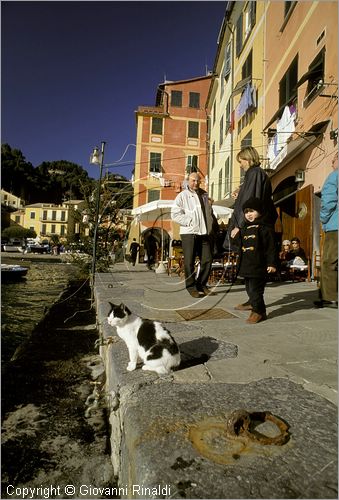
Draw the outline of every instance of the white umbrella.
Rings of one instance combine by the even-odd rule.
[[[156,200],[132,209],[132,215],[137,216],[139,221],[155,221],[155,222],[159,219],[171,219],[171,209],[174,203],[174,200]]]
[[[217,204],[213,204],[212,207],[214,213],[217,218],[230,218],[233,212],[233,209],[229,208],[230,207],[222,206]]]

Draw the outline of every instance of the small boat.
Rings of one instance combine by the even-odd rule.
[[[14,264],[3,264],[2,262],[1,267],[1,281],[5,282],[6,281],[17,281],[26,276],[26,275],[28,271],[28,267],[24,267],[20,265]]]

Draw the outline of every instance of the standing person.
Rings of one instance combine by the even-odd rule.
[[[136,242],[136,238],[133,238],[133,240],[130,246],[130,252],[132,265],[135,266],[136,261],[138,252],[140,247],[139,243]]]
[[[257,150],[251,146],[242,149],[237,155],[237,159],[245,173],[244,182],[232,195],[235,199],[234,211],[230,220],[228,231],[233,240],[233,244],[237,246],[235,238],[240,235],[240,229],[245,223],[244,213],[242,208],[245,201],[254,197],[260,199],[263,204],[264,223],[271,224],[273,228],[277,217],[277,212],[272,200],[272,189],[270,180],[265,171],[260,166],[260,159]]]
[[[209,276],[213,258],[211,244],[212,225],[213,225],[212,211],[207,192],[200,188],[201,179],[199,174],[195,172],[190,174],[187,188],[178,194],[175,200],[171,212],[172,220],[180,224],[180,233],[184,258],[185,282],[187,291],[195,298],[206,295],[216,295],[206,287]],[[197,255],[200,260],[200,268],[199,273],[195,274],[195,259]]]
[[[147,268],[152,271],[156,261],[157,243],[156,239],[153,233],[153,230],[151,230],[150,233],[145,236],[145,247],[147,254]]]
[[[323,254],[321,264],[320,295],[320,300],[314,302],[315,307],[329,307],[338,308],[338,152],[336,152],[332,162],[332,168],[335,170],[329,174],[324,183],[321,196],[320,218],[325,236],[324,235]]]
[[[245,285],[247,294],[249,299],[247,303],[236,306],[235,309],[240,310],[252,310],[247,323],[254,324],[266,320],[266,308],[264,300],[264,292],[266,281],[266,273],[274,273],[276,270],[276,255],[274,231],[271,225],[265,223],[265,218],[263,204],[260,199],[254,197],[247,200],[243,205],[243,210],[245,222],[241,229],[241,249],[239,269],[239,275],[245,278]]]

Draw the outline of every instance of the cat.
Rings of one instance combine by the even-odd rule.
[[[180,363],[180,352],[177,344],[169,332],[160,322],[142,318],[132,313],[124,303],[116,305],[109,302],[111,308],[108,315],[108,324],[116,329],[119,337],[123,339],[127,346],[130,360],[127,366],[127,371],[134,371],[136,367],[138,356],[142,359],[143,363],[142,369],[156,372],[160,375],[169,374],[172,368],[177,367]]]

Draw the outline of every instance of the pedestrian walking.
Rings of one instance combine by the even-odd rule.
[[[130,250],[131,262],[134,267],[137,259],[138,252],[140,247],[139,243],[136,242],[136,238],[133,238],[133,240],[130,246]]]
[[[321,198],[320,219],[324,233],[323,253],[321,261],[320,294],[320,300],[314,302],[315,307],[329,307],[338,308],[338,152],[336,152],[332,162],[332,167],[334,171],[330,173],[326,179],[322,189]]]
[[[273,228],[277,218],[277,212],[272,200],[272,189],[271,182],[265,171],[261,168],[259,155],[256,149],[250,146],[241,149],[237,155],[237,159],[245,173],[244,180],[241,186],[232,193],[235,200],[234,210],[229,222],[228,233],[232,239],[233,243],[233,250],[236,251],[239,249],[239,241],[236,237],[240,235],[240,228],[244,225],[245,221],[243,210],[243,206],[244,202],[253,197],[260,199],[263,205],[264,215],[264,223],[272,225]],[[225,245],[229,244],[228,238],[226,237]]]
[[[276,255],[274,231],[272,225],[266,223],[262,200],[252,197],[247,200],[243,205],[244,218],[245,222],[241,229],[240,237],[241,245],[239,268],[238,274],[245,279],[245,286],[248,297],[248,301],[235,307],[238,310],[251,310],[247,323],[253,324],[258,323],[267,319],[264,298],[264,293],[267,273],[272,273],[276,272]]]
[[[144,240],[144,244],[147,254],[147,268],[152,271],[156,261],[157,245],[157,241],[153,233],[153,229],[145,236]]]
[[[189,177],[186,189],[179,193],[174,201],[174,205],[171,211],[172,220],[176,222],[180,225],[180,233],[184,258],[185,284],[187,290],[193,298],[197,298],[207,295],[216,295],[213,291],[206,287],[210,273],[213,258],[211,245],[212,241],[213,222],[211,205],[210,205],[207,192],[200,188],[201,179],[199,173],[191,173]],[[198,255],[200,262],[200,268],[198,273],[195,272],[195,260]]]

